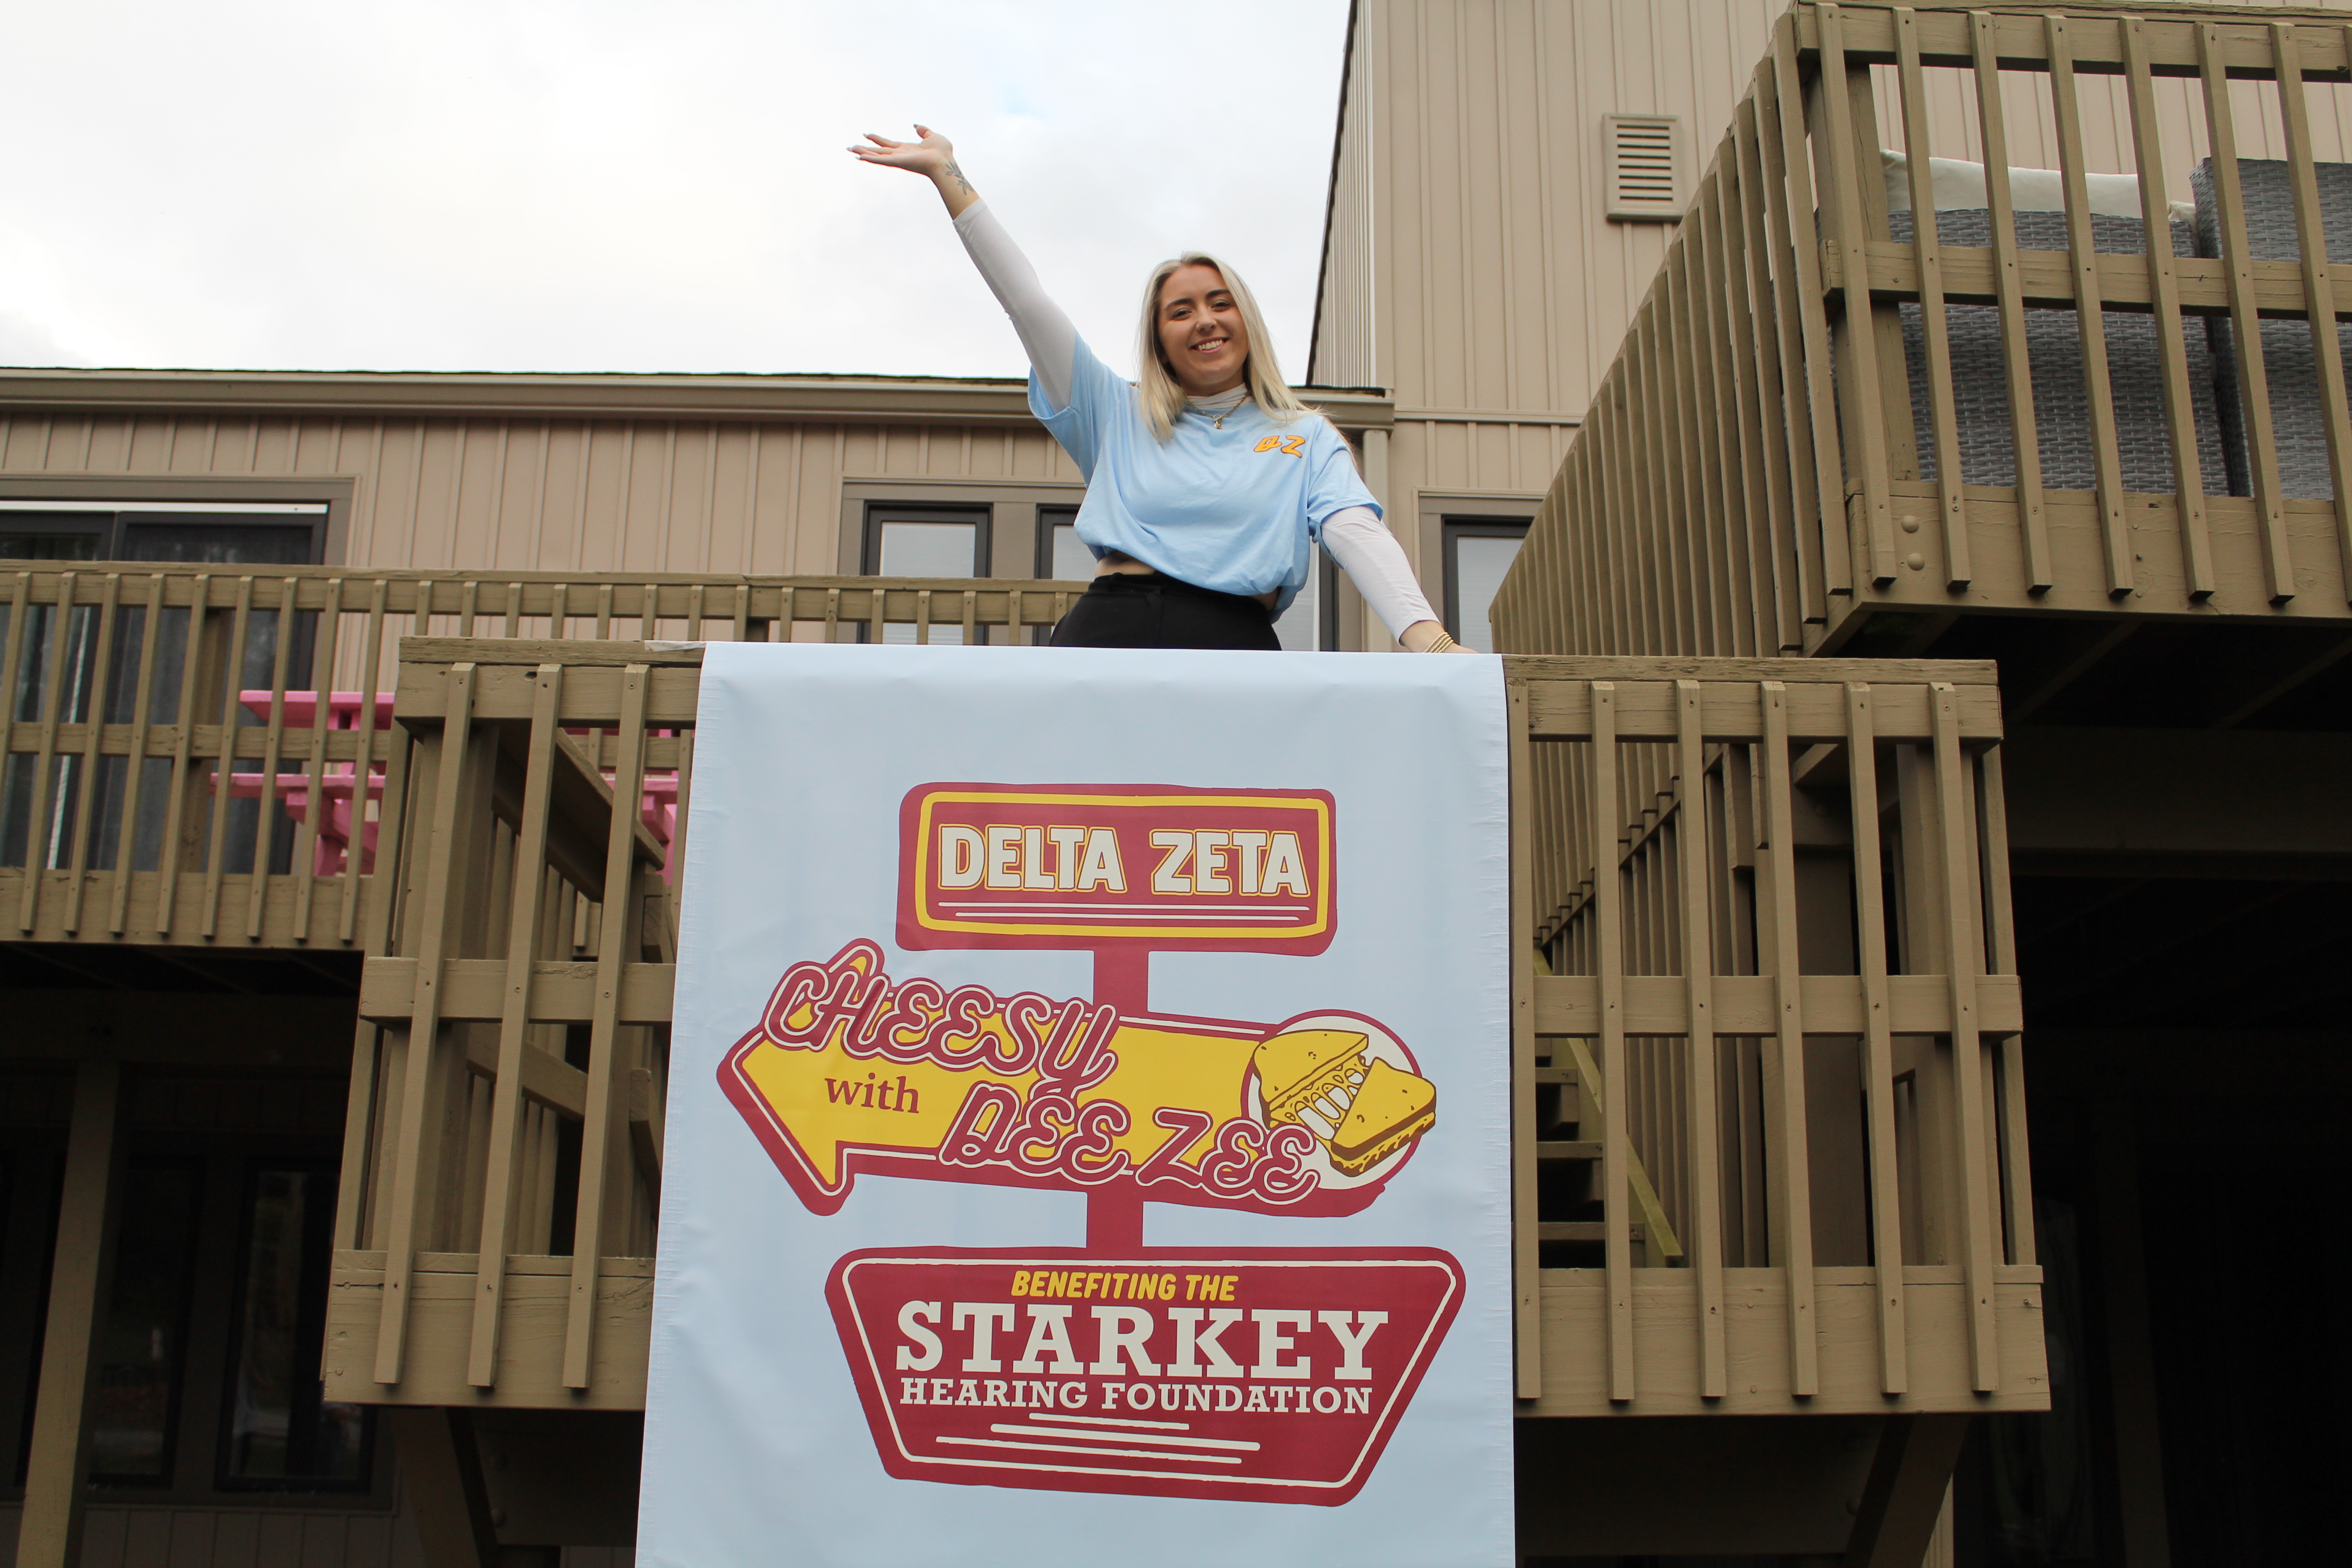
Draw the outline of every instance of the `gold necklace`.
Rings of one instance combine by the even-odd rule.
[[[1222,431],[1226,416],[1237,411],[1239,407],[1250,400],[1245,392],[1242,398],[1228,407],[1212,416],[1213,427]],[[1196,410],[1205,414],[1209,411],[1203,408]]]

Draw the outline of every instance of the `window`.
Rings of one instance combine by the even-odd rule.
[[[119,502],[0,500],[0,560],[90,561],[105,560],[216,563],[316,564],[322,559],[328,505],[323,502],[184,502],[135,506]]]
[[[867,507],[861,567],[866,574],[897,577],[970,579],[989,575],[990,512],[988,508],[929,508],[877,505]],[[929,638],[933,644],[954,645],[961,643],[961,605],[933,623]],[[917,638],[912,625],[893,624],[884,627],[885,643],[912,645]]]
[[[369,1428],[359,1405],[325,1402],[318,1372],[322,1352],[336,1182],[331,1165],[272,1161],[256,1163],[249,1172],[243,1207],[245,1228],[232,1354],[225,1398],[220,1484],[226,1489],[365,1485]]]
[[[0,562],[144,561],[236,565],[315,564],[322,556],[328,510],[326,502],[160,503],[141,508],[117,502],[0,500]],[[95,707],[107,723],[129,723],[135,711],[142,645],[151,634],[143,604],[118,610],[108,691],[93,691],[100,616],[93,606],[74,611],[60,648],[49,634],[50,606],[31,607],[16,689],[4,695],[19,721],[37,721],[48,683],[51,649],[60,655],[60,716],[66,722],[88,722]],[[63,758],[43,822],[30,820],[37,757],[20,752],[0,768],[0,865],[58,867],[85,785],[96,787],[95,819],[100,826],[93,863],[110,870],[121,864],[120,818],[131,758],[101,756],[88,780],[84,757]],[[188,610],[174,606],[162,611],[150,691],[153,723],[178,723]],[[170,760],[150,757],[130,858],[132,869],[152,870],[159,863],[171,766]],[[280,633],[278,610],[256,599],[236,673],[242,689],[270,685]],[[243,797],[228,803],[226,872],[248,874],[260,801]],[[288,631],[289,685],[308,686],[316,614],[302,611]],[[273,871],[289,871],[294,835],[273,844]],[[264,721],[240,709],[235,721],[256,726]]]
[[[1039,579],[1087,582],[1094,576],[1097,563],[1091,550],[1078,537],[1076,531],[1076,506],[1040,506],[1037,510],[1035,574]],[[1051,646],[1053,627],[1041,626],[1031,632],[1033,646]]]
[[[1086,581],[1093,577],[1097,563],[1090,549],[1078,539],[1076,531],[1076,507],[1039,507],[1038,511],[1038,535],[1035,576],[1046,580]]]
[[[1335,650],[1338,647],[1337,602],[1337,566],[1328,552],[1318,546],[1313,552],[1307,579],[1287,610],[1276,621],[1275,629],[1281,647],[1286,651]]]
[[[112,1279],[93,1342],[90,1486],[128,1501],[214,1507],[224,1494],[304,1492],[319,1500],[304,1506],[386,1507],[390,1478],[366,1407],[326,1402],[320,1369],[331,1277],[337,1173],[334,1131],[343,1088],[329,1079],[274,1078],[266,1088],[238,1079],[170,1079],[145,1068],[124,1083],[126,1163],[116,1178]],[[57,1232],[71,1080],[19,1077],[0,1102],[16,1124],[0,1126],[0,1486],[26,1481]]]
[[[196,1236],[203,1171],[198,1163],[135,1161],[123,1176],[110,1304],[94,1354],[97,1387],[92,1401],[90,1475],[103,1484],[161,1485],[171,1481],[171,1462],[186,1357],[185,1333],[194,1277]]]
[[[1447,517],[1443,523],[1445,588],[1444,613],[1447,630],[1462,646],[1490,654],[1496,650],[1487,615],[1495,595],[1521,546],[1528,525],[1525,521]]]

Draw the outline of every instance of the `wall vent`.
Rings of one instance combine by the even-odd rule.
[[[1604,153],[1607,184],[1607,217],[1613,221],[1675,222],[1681,217],[1685,201],[1678,120],[1675,116],[1613,113],[1604,116]]]

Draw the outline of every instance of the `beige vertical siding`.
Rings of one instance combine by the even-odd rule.
[[[1443,587],[1435,529],[1414,526],[1423,493],[1523,495],[1544,490],[1664,252],[1673,226],[1606,221],[1601,117],[1618,110],[1679,115],[1685,159],[1712,142],[1766,42],[1780,0],[1360,0],[1353,30],[1312,380],[1388,387],[1398,408],[1385,500],[1401,538],[1433,595]]]
[[[349,477],[358,481],[343,564],[398,568],[823,574],[835,572],[844,478],[1076,479],[1069,459],[1040,427],[603,418],[210,416],[162,414],[0,416],[0,475]]]
[[[1605,220],[1600,122],[1611,110],[1651,111],[1681,116],[1685,149],[1709,145],[1763,47],[1778,0],[1359,0],[1339,163],[1340,171],[1314,379],[1361,374],[1347,322],[1364,307],[1349,293],[1367,281],[1359,229],[1370,226],[1375,351],[1372,369],[1401,407],[1575,412],[1582,409],[1660,259],[1670,226],[1611,224]]]

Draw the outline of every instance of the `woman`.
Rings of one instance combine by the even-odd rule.
[[[1044,291],[1029,264],[962,174],[947,139],[918,124],[918,143],[872,136],[849,151],[866,163],[920,173],[935,184],[975,265],[1010,316],[1032,363],[1030,406],[1074,459],[1089,486],[1076,528],[1098,560],[1093,585],[1055,627],[1054,646],[1278,649],[1273,624],[1305,584],[1316,540],[1327,546],[1402,645],[1412,651],[1462,651],[1433,616],[1336,428],[1299,403],[1281,378],[1256,305],[1238,276],[1209,256],[1193,252],[1156,267],[1147,285],[1139,352],[1142,380],[1132,386],[1105,368]]]

